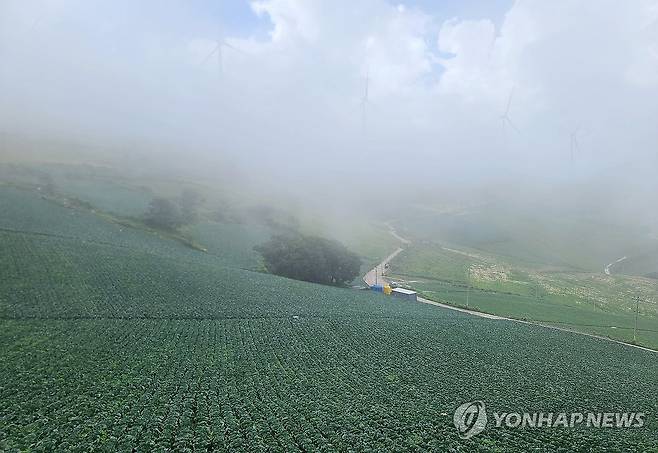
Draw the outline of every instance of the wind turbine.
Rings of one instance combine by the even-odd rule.
[[[577,127],[570,135],[570,153],[571,161],[573,164],[575,153],[580,150],[579,149],[578,134],[580,130],[580,127]]]
[[[502,123],[503,133],[505,133],[506,124],[508,125],[518,133],[520,134],[519,129],[514,125],[509,116],[509,113],[511,105],[514,89],[512,89],[509,96],[505,111],[501,116],[500,114],[500,119]]]
[[[365,80],[365,88],[363,97],[361,98],[362,118],[362,126],[364,132],[366,128],[366,121],[367,105],[370,104],[369,97],[369,70],[367,70]]]
[[[220,29],[218,33],[217,43],[213,50],[205,57],[201,64],[205,64],[212,56],[216,54],[217,58],[218,68],[220,76],[223,74],[223,48],[227,48],[239,53],[244,54],[243,51],[228,43]]]

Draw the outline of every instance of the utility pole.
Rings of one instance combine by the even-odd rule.
[[[470,278],[467,282],[467,292],[466,303],[466,307],[469,308],[469,303],[470,285]]]
[[[636,337],[637,327],[638,317],[639,305],[640,297],[638,296],[636,296],[636,302],[635,321],[633,335],[633,342],[636,343]]]

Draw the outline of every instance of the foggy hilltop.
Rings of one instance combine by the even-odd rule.
[[[0,127],[3,155],[9,159],[80,162],[112,168],[119,174],[197,179],[242,197],[249,196],[331,225],[357,213],[381,219],[395,217],[395,212],[418,218],[414,208],[480,212],[484,205],[513,217],[543,219],[582,216],[646,236],[656,233],[657,166],[658,76],[658,11],[652,1],[637,2],[622,8],[615,2],[567,2],[560,9],[543,2],[499,2],[486,8],[471,2],[435,9],[424,3],[408,5],[376,0],[332,4],[273,1],[238,2],[84,2],[72,1],[4,1],[0,7]]]
[[[467,6],[436,12],[423,3],[409,6],[378,0],[332,4],[273,1],[239,2],[145,2],[8,1],[0,5],[0,119],[4,135],[78,142],[93,157],[96,149],[123,156],[144,152],[176,166],[198,160],[202,169],[211,161],[219,173],[224,163],[275,181],[290,180],[290,184],[340,180],[355,184],[394,180],[400,172],[414,175],[412,185],[422,188],[436,184],[471,186],[480,182],[502,181],[512,184],[653,184],[639,181],[657,166],[655,123],[658,119],[658,15],[652,1],[641,1],[622,7],[616,2],[568,2],[560,9],[544,2],[501,2],[496,14]]]
[[[658,333],[658,0],[121,0],[0,0],[0,451],[657,451]]]

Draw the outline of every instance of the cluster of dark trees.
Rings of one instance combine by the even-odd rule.
[[[199,217],[198,209],[203,202],[203,197],[196,191],[189,189],[184,189],[177,202],[161,197],[154,198],[149,205],[148,209],[144,216],[144,222],[151,227],[164,230],[174,231],[185,225],[197,222]]]
[[[162,197],[154,197],[143,217],[145,223],[154,228],[174,231],[185,225],[196,223],[199,219],[199,208],[205,201],[199,193],[191,189],[184,189],[178,199],[174,200]],[[207,213],[208,218],[220,222],[239,223],[254,223],[268,226],[277,230],[296,230],[299,225],[297,219],[292,215],[283,210],[265,205],[257,205],[252,207],[241,209],[222,204],[214,210]]]
[[[257,252],[261,254],[264,260],[266,269],[271,273],[295,279],[331,285],[344,285],[352,281],[359,275],[361,264],[360,258],[338,242],[320,237],[290,233],[273,236],[267,243],[254,247]]]
[[[292,217],[286,217],[274,209],[259,208],[250,213],[250,219],[273,227],[285,233],[275,235],[266,243],[253,248],[263,256],[266,269],[271,273],[299,280],[339,286],[347,284],[354,280],[359,274],[362,260],[339,242],[319,237],[303,235],[294,231],[296,220]],[[157,197],[152,200],[144,217],[144,222],[151,227],[168,231],[175,231],[185,225],[195,223],[199,218],[198,209],[204,200],[197,192],[185,189],[177,201],[161,197]]]

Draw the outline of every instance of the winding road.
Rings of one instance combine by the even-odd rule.
[[[611,275],[611,267],[615,265],[616,264],[620,263],[627,259],[627,257],[625,256],[613,262],[606,265],[604,269],[604,273],[607,275]]]
[[[379,264],[374,268],[367,272],[363,278],[364,282],[370,287],[378,284],[382,285],[388,282],[383,278],[386,271],[386,265],[394,258],[405,249],[399,247]]]
[[[395,251],[388,256],[374,268],[367,272],[363,278],[364,282],[370,287],[377,284],[382,285],[388,283],[385,277],[387,266],[396,256],[405,249],[399,246]],[[416,297],[419,302],[428,304],[481,317],[489,319],[505,320],[516,321],[511,318],[507,318],[491,314],[470,310],[441,303],[421,297]],[[410,240],[400,236],[390,222],[384,223],[388,228],[390,234],[405,246],[411,244]]]
[[[651,349],[602,336],[583,332],[567,328],[544,324],[537,322],[515,319],[467,309],[437,302],[421,297],[417,297],[417,301],[423,303],[483,318],[494,320],[501,320],[543,327],[549,329],[573,333],[603,340],[647,351],[658,354],[658,350]],[[386,266],[400,253],[405,249],[400,246],[394,252],[389,255],[379,264],[374,268],[367,272],[363,278],[364,282],[370,287],[376,284],[383,284],[388,282],[385,278]],[[389,222],[385,222],[390,234],[405,246],[411,244],[411,240],[401,237]],[[611,266],[626,259],[625,256],[605,267],[605,274],[610,275],[609,271]]]

